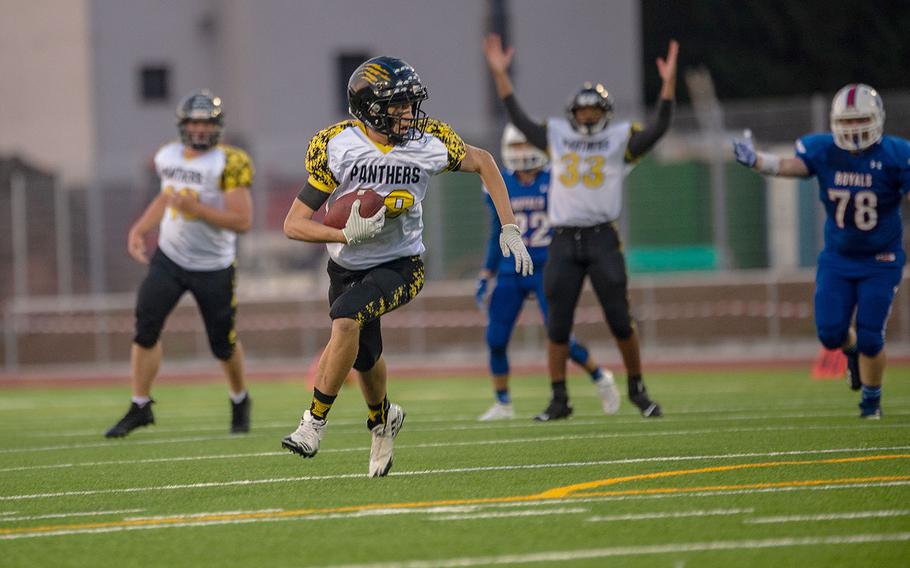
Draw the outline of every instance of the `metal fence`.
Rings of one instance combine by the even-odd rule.
[[[732,162],[728,138],[748,126],[762,148],[786,149],[801,134],[827,129],[828,98],[812,97],[803,99],[746,101],[719,105],[713,124],[706,126],[704,109],[680,106],[670,134],[627,180],[626,208],[621,223],[645,342],[650,345],[703,345],[713,336],[701,333],[719,322],[744,332],[758,325],[762,343],[784,345],[797,336],[783,334],[786,329],[811,342],[811,269],[821,241],[820,211],[812,181],[790,187],[793,197],[780,198],[781,190]],[[6,368],[64,360],[117,361],[129,350],[133,293],[145,271],[125,254],[126,230],[158,190],[153,176],[118,187],[62,188],[51,174],[37,171],[18,160],[0,160],[0,213],[9,220],[0,224],[0,296],[5,334],[3,361]],[[240,326],[260,337],[291,335],[296,339],[251,341],[250,354],[265,357],[298,356],[319,347],[325,331],[324,246],[288,241],[280,231],[285,214],[306,176],[282,176],[260,169],[253,190],[255,214],[253,231],[239,239],[239,273],[242,302]],[[486,208],[475,176],[460,174],[437,177],[425,205],[428,278],[432,282],[414,305],[385,319],[404,328],[415,353],[482,345],[482,318],[470,300],[471,279],[480,266],[488,233]],[[176,353],[192,359],[206,352],[191,306],[182,308],[168,323],[169,335],[190,334]],[[885,92],[887,132],[910,137],[910,96]],[[595,307],[583,303],[578,326],[599,340],[607,341]],[[688,335],[671,332],[685,310],[695,310],[701,322]],[[674,290],[690,290],[693,297],[708,293],[712,305],[662,300]],[[498,150],[498,132],[463,133],[469,141]],[[463,322],[443,335],[465,337],[467,342],[433,342],[434,329],[446,329],[440,322]],[[525,316],[520,344],[530,345],[540,338],[532,316]],[[757,339],[748,333],[723,333],[723,337],[746,345]],[[901,308],[892,324],[906,337],[905,310]],[[793,280],[799,282],[797,295],[781,301]],[[789,263],[781,264],[782,252],[788,247],[795,250]],[[724,310],[746,310],[732,321]],[[75,341],[78,350],[52,348]],[[454,306],[441,311],[429,306],[441,302]],[[790,242],[781,243],[781,232],[794,234]],[[794,206],[792,214],[780,209]]]

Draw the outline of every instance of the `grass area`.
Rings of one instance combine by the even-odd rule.
[[[334,408],[319,456],[307,461],[281,450],[279,439],[293,429],[310,396],[301,382],[253,384],[253,432],[245,436],[228,436],[229,407],[223,385],[163,386],[155,390],[157,424],[116,442],[104,440],[101,433],[126,411],[128,388],[11,389],[0,394],[0,566],[473,566],[513,564],[600,566],[610,562],[626,566],[906,566],[910,545],[910,368],[890,369],[884,394],[883,421],[859,421],[856,395],[841,382],[812,382],[806,371],[668,373],[648,376],[650,392],[667,414],[663,419],[643,420],[625,400],[618,416],[604,417],[593,387],[580,377],[569,381],[576,413],[570,420],[540,425],[529,418],[545,406],[549,391],[543,376],[513,380],[513,398],[519,417],[509,422],[479,423],[474,420],[492,401],[487,381],[465,378],[391,381],[391,396],[409,415],[397,442],[393,472],[387,479],[366,478],[370,440],[358,387],[346,386]]]

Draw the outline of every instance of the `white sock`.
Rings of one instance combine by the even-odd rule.
[[[133,403],[137,404],[139,407],[143,407],[151,401],[150,397],[146,396],[133,396],[131,399]]]
[[[238,404],[242,402],[247,396],[247,392],[245,388],[239,393],[235,394],[233,393],[229,393],[229,397],[234,404]]]

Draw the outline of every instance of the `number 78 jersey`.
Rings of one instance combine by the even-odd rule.
[[[825,236],[825,250],[845,256],[891,261],[903,258],[902,245],[902,224],[900,214],[901,199],[910,189],[910,143],[903,139],[885,135],[880,142],[861,152],[853,153],[835,146],[832,134],[805,135],[796,142],[796,154],[805,164],[810,174],[816,176],[819,184],[819,197],[826,211]]]
[[[627,154],[627,145],[634,129],[641,129],[638,125],[623,121],[611,122],[610,126],[597,134],[585,135],[576,132],[565,119],[553,118],[547,122],[547,133],[552,172],[549,211],[551,224],[555,227],[589,227],[616,220],[622,211],[622,195],[624,178],[631,170],[633,161]]]

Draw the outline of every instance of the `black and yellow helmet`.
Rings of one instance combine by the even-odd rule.
[[[586,81],[571,97],[566,108],[566,116],[572,127],[577,131],[583,134],[590,135],[600,132],[607,126],[613,115],[613,98],[602,84],[594,84]],[[595,123],[587,124],[581,124],[576,120],[575,111],[584,107],[595,107],[603,110],[603,117]]]
[[[420,109],[421,102],[428,98],[428,92],[413,67],[401,59],[381,55],[368,60],[360,65],[354,72],[348,82],[349,113],[370,128],[387,136],[392,144],[401,144],[421,138],[426,124],[426,115]],[[410,129],[404,134],[397,133],[393,126],[397,118],[388,114],[388,107],[411,103],[413,118]]]
[[[194,92],[183,99],[178,106],[176,112],[178,129],[180,133],[181,142],[186,146],[199,151],[205,151],[219,143],[223,130],[223,111],[221,99],[205,88]],[[192,139],[185,127],[186,123],[192,120],[205,121],[217,125],[212,134],[204,139]]]

